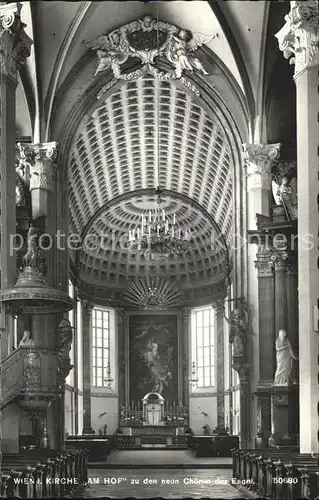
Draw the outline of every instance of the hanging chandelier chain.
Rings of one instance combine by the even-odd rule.
[[[162,260],[172,254],[181,254],[188,250],[189,246],[190,234],[188,230],[181,230],[176,223],[176,215],[174,212],[172,217],[167,217],[163,203],[162,195],[164,191],[160,184],[160,90],[159,67],[159,59],[157,56],[157,73],[155,77],[155,125],[156,131],[155,142],[156,152],[154,170],[156,174],[155,185],[156,205],[154,211],[149,210],[148,214],[143,214],[140,226],[129,231],[129,245],[131,250],[145,256],[150,255],[153,260]],[[157,28],[156,33],[158,48],[160,43],[159,22],[159,8],[157,3]]]

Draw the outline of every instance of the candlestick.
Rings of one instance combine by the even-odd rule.
[[[162,220],[165,221],[165,212],[163,208],[162,213]]]
[[[151,222],[151,210],[149,210],[149,222]]]
[[[176,216],[174,212],[173,217],[173,223],[175,226],[176,222]]]

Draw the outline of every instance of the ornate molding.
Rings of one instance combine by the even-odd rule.
[[[16,149],[19,162],[21,164],[28,168],[30,180],[30,190],[38,189],[42,189],[50,191],[54,191],[54,174],[53,163],[57,155],[57,146],[56,142],[49,142],[51,143],[35,144],[26,144],[18,143]]]
[[[89,300],[82,300],[81,302],[82,308],[82,312],[84,317],[89,317],[92,315],[92,311],[94,307],[94,305],[93,303],[88,301]]]
[[[282,50],[285,58],[289,60],[289,63],[295,65],[295,77],[302,71],[307,68],[314,67],[319,65],[319,13],[317,0],[290,1],[291,10],[284,18],[286,22],[280,31],[275,35],[278,40],[280,50]]]
[[[184,71],[196,71],[205,75],[208,73],[199,58],[194,55],[195,51],[204,44],[208,44],[216,35],[205,35],[198,33],[191,33],[172,24],[156,20],[151,15],[146,15],[139,19],[131,22],[90,42],[85,43],[87,47],[97,52],[99,63],[94,75],[95,76],[104,71],[111,69],[116,80],[132,80],[142,77],[147,73],[153,74],[164,80],[181,78]],[[122,66],[133,58],[140,59],[142,66],[138,71],[122,72]],[[166,72],[157,70],[156,63],[158,57],[164,58],[174,69]]]
[[[270,190],[271,184],[271,169],[274,161],[278,160],[281,146],[280,142],[275,144],[243,144],[243,151],[247,169],[248,190],[257,190],[261,189]]]
[[[22,6],[19,2],[14,2],[9,4],[0,6],[0,47],[1,69],[1,75],[4,75],[10,78],[15,82],[17,82],[17,73],[21,65],[25,63],[26,58],[30,55],[31,46],[33,42],[25,32],[24,30],[25,24],[21,22],[20,14]]]
[[[191,314],[191,310],[193,310],[189,307],[186,307],[182,309],[182,315],[185,322],[188,322],[190,320]]]
[[[258,270],[258,278],[262,278],[266,277],[269,278],[274,276],[273,265],[270,259],[270,255],[269,254],[268,258],[258,256],[257,254],[257,261],[255,261],[255,266]]]
[[[125,313],[125,309],[123,308],[117,308],[116,311],[116,318],[118,325],[123,325],[124,321]]]

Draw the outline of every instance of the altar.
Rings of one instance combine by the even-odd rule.
[[[164,409],[164,399],[159,393],[153,392],[149,392],[151,393],[146,394],[142,400],[143,408],[143,426],[165,426],[164,416],[165,418]]]

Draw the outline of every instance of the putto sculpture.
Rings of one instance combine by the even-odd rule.
[[[286,216],[288,220],[293,220],[297,219],[297,213],[298,209],[297,204],[297,180],[295,171],[291,169],[291,170],[286,172],[279,169],[276,174],[273,175],[272,186],[272,190],[274,199],[277,205],[284,207]]]
[[[87,47],[98,52],[99,63],[94,75],[96,76],[103,71],[111,69],[116,79],[132,80],[143,76],[148,73],[158,76],[162,79],[180,79],[184,71],[194,71],[207,75],[207,71],[199,58],[195,56],[195,51],[204,44],[208,44],[216,36],[189,32],[174,25],[153,19],[150,15],[146,15],[139,19],[131,22],[107,34],[101,36],[91,42],[86,43]],[[143,67],[133,71],[123,70],[123,66],[128,62],[130,58],[139,59]],[[157,69],[158,61],[162,58],[172,65],[174,70],[166,72],[162,72]]]

